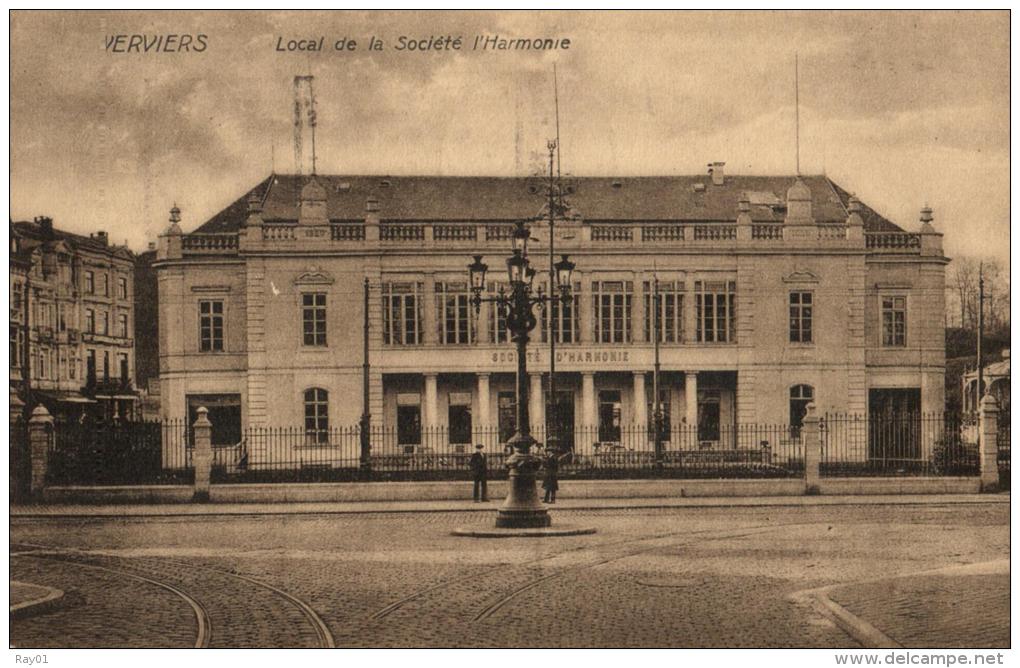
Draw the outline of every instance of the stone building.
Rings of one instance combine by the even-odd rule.
[[[642,434],[652,411],[653,327],[651,294],[657,282],[661,356],[661,400],[668,425],[689,425],[706,448],[722,441],[731,425],[754,423],[798,424],[809,400],[822,412],[941,411],[944,400],[944,255],[929,209],[922,210],[919,231],[908,233],[823,176],[736,176],[714,162],[708,175],[574,179],[569,214],[555,226],[555,248],[576,262],[572,302],[543,318],[529,351],[532,422],[539,429],[553,404],[547,393],[549,334],[557,336],[557,405],[575,449],[621,440],[622,430]],[[432,426],[447,428],[451,443],[472,442],[480,431],[497,431],[502,439],[513,432],[514,354],[501,318],[486,304],[477,318],[469,304],[467,265],[477,253],[498,269],[508,253],[511,221],[543,215],[543,199],[529,178],[462,177],[295,176],[273,174],[190,233],[183,233],[176,208],[158,249],[160,372],[163,416],[180,418],[204,403],[221,430],[213,439],[228,445],[248,426],[305,426],[312,439],[323,426],[353,426],[361,415],[363,282],[369,283],[370,410],[374,423],[395,430],[397,446],[413,447]],[[547,279],[548,223],[532,223],[531,264]],[[503,272],[493,269],[489,289],[496,290]]]
[[[77,415],[87,412],[107,418],[134,418],[136,397],[132,381],[134,366],[134,333],[133,254],[126,247],[111,245],[105,231],[86,237],[55,229],[51,218],[37,217],[33,222],[12,222],[10,234],[10,376],[11,392],[31,407],[41,401],[55,415]]]

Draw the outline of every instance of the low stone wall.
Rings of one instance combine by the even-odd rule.
[[[411,501],[445,501],[471,499],[471,482],[323,483],[238,484],[211,485],[209,500],[215,503],[321,503]],[[747,497],[798,496],[806,494],[805,481],[801,479],[737,480],[666,480],[572,481],[561,484],[560,499]],[[913,478],[822,478],[817,492],[824,495],[966,494],[974,494],[980,491],[980,479],[976,477],[917,477]],[[189,486],[154,486],[96,487],[46,487],[43,500],[48,503],[124,504],[131,503],[185,503],[192,500],[193,488]],[[488,489],[490,499],[497,500],[506,496],[506,481],[490,481]]]

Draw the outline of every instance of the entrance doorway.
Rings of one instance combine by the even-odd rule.
[[[574,450],[574,402],[573,391],[556,391],[556,400],[552,401],[548,391],[546,396],[547,435],[555,434],[559,437],[560,447],[566,452]]]
[[[885,461],[901,461],[905,463],[918,460],[921,455],[921,416],[920,412],[921,394],[919,388],[883,388],[869,390],[869,459]]]

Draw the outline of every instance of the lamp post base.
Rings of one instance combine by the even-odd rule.
[[[547,510],[540,501],[537,493],[535,473],[540,465],[540,460],[532,454],[518,451],[506,462],[509,469],[509,488],[507,498],[497,512],[496,528],[539,528],[550,527],[552,523]]]

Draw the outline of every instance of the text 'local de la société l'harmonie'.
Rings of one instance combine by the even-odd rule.
[[[352,38],[345,36],[335,39],[324,36],[300,38],[277,36],[274,50],[281,52],[355,51],[360,50],[379,51],[390,50],[402,52],[481,51],[533,51],[568,50],[571,45],[571,38],[539,36],[522,38],[493,34],[482,34],[465,38],[461,36],[439,35],[420,37],[399,36],[391,42],[372,35],[367,40]]]

